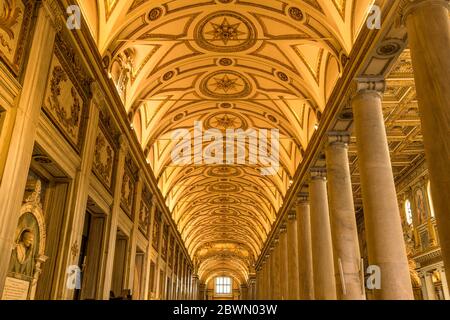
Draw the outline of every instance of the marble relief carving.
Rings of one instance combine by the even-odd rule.
[[[169,247],[168,260],[169,267],[171,268],[173,267],[173,263],[174,245],[174,239],[173,235],[170,235]]]
[[[169,227],[166,223],[163,228],[162,240],[161,255],[162,259],[166,261],[167,261],[168,245],[169,231]]]
[[[147,202],[141,201],[141,204],[139,214],[139,227],[142,233],[146,236],[148,235],[148,231],[150,223],[150,209],[146,203]]]
[[[161,212],[158,209],[155,213],[154,223],[152,233],[152,244],[155,250],[157,251],[159,250],[160,232],[160,228],[162,220]]]
[[[134,181],[130,174],[129,175],[128,170],[125,170],[125,171],[122,182],[121,196],[121,200],[122,206],[128,215],[131,215],[133,204],[135,185]]]
[[[150,230],[151,218],[152,199],[152,195],[148,190],[146,186],[144,186],[142,192],[142,196],[140,205],[139,216],[139,228],[144,235],[148,238]]]
[[[99,129],[97,134],[93,165],[93,169],[103,183],[110,189],[112,184],[112,177],[114,158],[114,150],[112,146],[101,129]]]

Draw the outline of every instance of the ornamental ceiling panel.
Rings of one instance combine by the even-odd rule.
[[[239,279],[246,279],[269,233],[296,171],[337,81],[349,56],[372,0],[187,0],[157,1],[79,0],[105,65],[127,112],[163,195],[202,279],[216,275],[227,270]],[[231,131],[249,133],[243,143],[233,145],[231,156],[225,135]],[[210,160],[223,158],[218,162],[196,161],[187,151],[210,155]],[[274,155],[279,152],[279,166],[269,175],[264,174]],[[252,131],[268,138],[265,148],[261,149],[261,142],[251,138]],[[214,136],[200,140],[195,139],[198,133],[207,131]],[[176,155],[180,161],[174,163],[174,151],[181,141],[186,142]],[[234,154],[243,155],[236,163]],[[181,132],[179,139],[172,139]]]

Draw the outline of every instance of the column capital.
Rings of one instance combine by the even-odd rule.
[[[118,139],[120,151],[121,152],[126,154],[127,153],[129,149],[129,145],[128,140],[127,140],[125,135],[123,134],[121,134]]]
[[[399,21],[401,26],[405,26],[407,18],[411,14],[416,10],[422,8],[426,6],[442,6],[450,10],[450,0],[402,0],[399,6]]]
[[[92,102],[100,109],[104,105],[105,101],[105,97],[103,91],[97,81],[93,81],[90,86],[91,88],[92,98]]]
[[[380,78],[359,78],[355,80],[356,88],[355,95],[358,95],[362,93],[373,92],[380,94],[380,95],[383,94],[386,88],[386,83],[384,79]]]
[[[347,148],[349,143],[350,143],[351,137],[350,133],[346,131],[333,131],[327,133],[327,146],[339,146],[345,148]]]
[[[42,3],[46,15],[51,21],[52,26],[53,26],[56,31],[56,32],[60,32],[63,28],[64,23],[62,17],[66,17],[65,16],[61,10],[56,0],[43,0]]]
[[[297,194],[297,203],[295,204],[300,205],[305,204],[309,204],[309,194],[305,192],[304,192]]]
[[[318,167],[314,168],[311,168],[310,171],[311,180],[326,180],[326,168]]]
[[[288,216],[288,220],[293,221],[291,220],[296,220],[296,212],[295,210],[291,210],[290,212],[289,210]]]
[[[287,231],[287,227],[285,222],[284,221],[280,227],[279,232],[281,234],[286,232]]]

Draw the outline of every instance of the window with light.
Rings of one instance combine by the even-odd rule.
[[[413,219],[411,206],[411,202],[408,200],[406,200],[405,203],[405,208],[406,220],[409,226],[410,225],[413,223]]]
[[[216,294],[231,294],[232,292],[232,285],[231,278],[227,277],[217,277],[215,281],[215,288]]]

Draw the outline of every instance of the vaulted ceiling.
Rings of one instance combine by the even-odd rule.
[[[281,206],[297,167],[301,164],[304,152],[351,51],[373,0],[172,0],[168,1],[124,0],[78,0],[103,59],[104,65],[116,87],[163,195],[202,279],[225,273],[243,281],[251,271]],[[275,175],[261,175],[264,159],[260,158],[257,164],[176,165],[170,156],[176,144],[171,135],[178,129],[186,129],[193,134],[195,121],[201,121],[204,129],[217,129],[225,133],[226,129],[280,129],[280,168]],[[245,145],[247,154],[252,146],[249,140]]]

